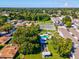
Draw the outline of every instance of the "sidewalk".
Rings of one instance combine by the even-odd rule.
[[[79,59],[79,47],[77,47],[75,51],[75,59]]]

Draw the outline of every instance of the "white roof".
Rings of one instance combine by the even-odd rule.
[[[42,52],[42,55],[45,55],[43,56],[48,55],[52,54],[48,51],[49,52]]]

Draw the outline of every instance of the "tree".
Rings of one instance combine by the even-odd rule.
[[[71,27],[72,23],[72,21],[70,17],[68,16],[67,16],[63,18],[62,21],[67,27]]]
[[[17,42],[17,43],[20,47],[19,52],[25,55],[28,54],[38,53],[40,50],[39,38],[38,33],[39,35],[39,27],[37,26],[33,26],[29,27],[23,26],[25,27],[18,27],[16,31],[13,36],[14,38],[12,39],[15,39],[11,42]]]
[[[71,15],[73,19],[76,18],[78,18],[77,14],[73,13],[71,14],[73,15]]]
[[[70,22],[66,22],[66,26],[69,27],[71,27],[72,23]]]
[[[72,47],[72,43],[71,39],[68,39],[70,38],[65,39],[60,36],[59,35],[56,31],[54,34],[55,34],[52,39],[54,39],[52,41],[54,49],[58,51],[57,52],[61,55],[59,56],[65,57],[69,57],[69,55],[71,51]]]
[[[0,27],[0,31],[6,31],[9,32],[12,28],[13,30],[13,25],[10,23],[4,23],[4,25]]]
[[[7,17],[5,16],[0,16],[0,26],[1,26],[7,21]]]
[[[8,31],[9,33],[9,30],[13,29],[13,25],[10,23],[5,23],[3,26],[4,31]]]
[[[4,20],[2,19],[0,19],[0,25],[1,27],[4,23]]]
[[[71,53],[72,43],[71,39],[67,38],[64,43],[64,41],[63,48],[61,48],[61,52],[60,53],[61,53],[61,56],[63,56],[66,57],[69,56],[70,53]],[[62,53],[61,52],[62,52]]]

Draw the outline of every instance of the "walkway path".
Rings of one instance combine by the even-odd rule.
[[[79,59],[79,47],[78,47],[75,52],[75,59]]]

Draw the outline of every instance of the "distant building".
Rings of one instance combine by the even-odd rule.
[[[2,14],[4,16],[9,16],[9,13],[5,11],[3,11]]]
[[[34,24],[35,25],[37,25],[37,22],[35,21],[21,21],[19,20],[15,25],[15,27],[22,26],[30,26]]]
[[[12,38],[7,36],[4,36],[0,37],[0,44],[4,44],[8,42],[8,41]]]
[[[0,37],[6,35],[8,33],[4,31],[3,31],[1,32],[0,33]],[[0,27],[1,30],[3,27]]]

